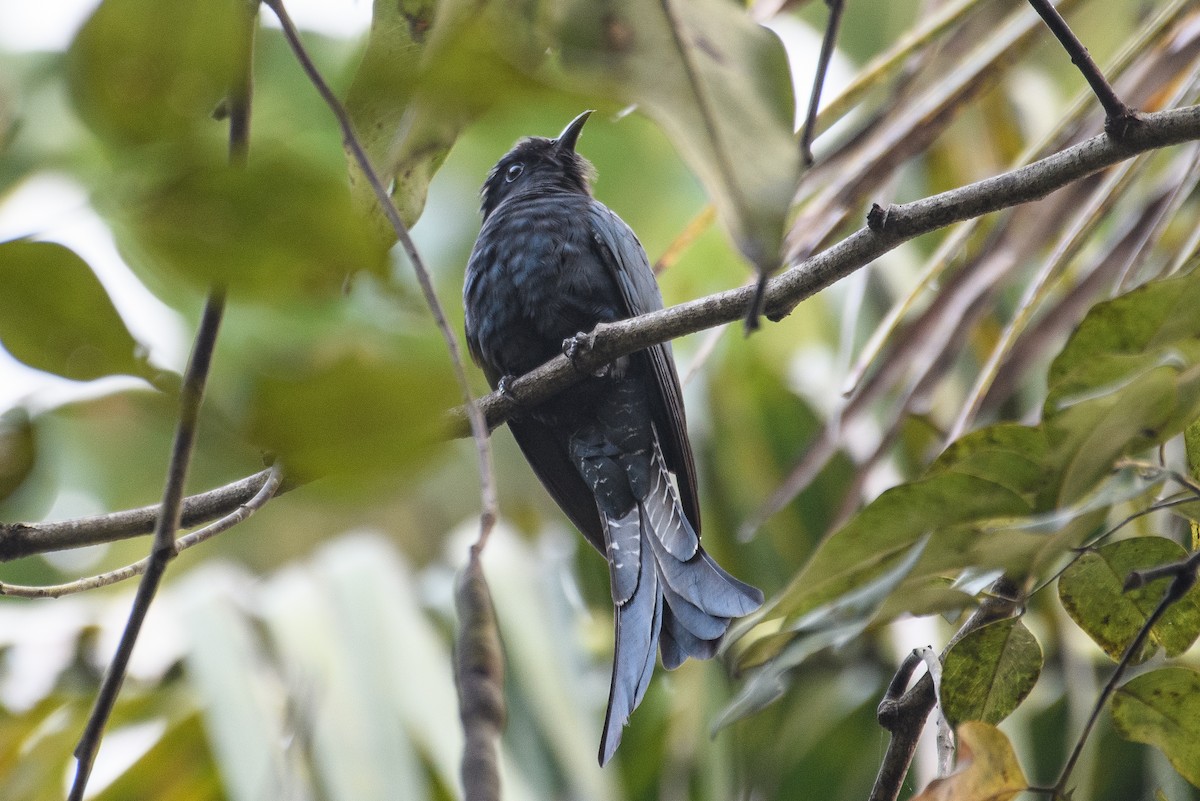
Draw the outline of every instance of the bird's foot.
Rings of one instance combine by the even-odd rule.
[[[516,381],[517,377],[510,374],[506,374],[499,379],[496,389],[500,394],[504,398],[515,405],[520,406],[521,402],[513,391],[512,384]]]
[[[580,359],[585,355],[590,352],[594,344],[595,338],[593,333],[580,332],[563,340],[562,347],[563,353],[579,373],[587,373],[580,365]]]
[[[582,332],[563,340],[562,351],[579,374],[592,376],[598,378],[623,377],[628,361],[628,357],[621,357],[612,362],[606,363],[589,371],[584,363],[584,358],[592,352],[596,345],[597,333],[604,327],[603,323],[598,325],[596,329],[587,333]]]

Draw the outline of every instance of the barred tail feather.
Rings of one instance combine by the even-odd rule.
[[[617,429],[617,433],[595,429],[578,432],[571,439],[571,453],[581,474],[595,495],[610,573],[612,595],[615,606],[615,646],[610,692],[599,752],[600,765],[608,763],[620,743],[624,726],[645,695],[654,667],[656,651],[661,650],[663,665],[672,670],[690,658],[707,659],[714,655],[733,618],[748,614],[762,605],[763,593],[726,573],[700,546],[698,534],[686,515],[653,430],[637,449],[637,429]]]
[[[663,596],[653,558],[642,549],[636,587],[626,601],[617,605],[615,612],[615,647],[609,698],[599,752],[599,762],[603,766],[611,759],[621,741],[622,731],[632,712],[642,701],[652,676],[664,613]]]

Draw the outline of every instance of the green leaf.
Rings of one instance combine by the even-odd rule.
[[[1200,672],[1184,667],[1168,667],[1144,674],[1128,682],[1115,692],[1112,703],[1113,720],[1117,730],[1126,739],[1152,745],[1164,753],[1176,770],[1194,786],[1200,786]]]
[[[347,95],[347,108],[371,163],[386,184],[405,224],[414,225],[423,209],[429,184],[465,126],[491,107],[535,87],[528,76],[538,68],[551,44],[540,21],[541,2],[479,2],[475,0],[407,0],[393,3],[376,2],[366,51]],[[391,227],[383,217],[372,189],[353,157],[349,168],[356,202],[369,211],[377,229],[387,242],[395,241]]]
[[[434,142],[419,158],[396,153],[395,140],[418,84],[421,60],[433,21],[436,4],[433,0],[410,0],[406,2],[375,3],[367,46],[346,98],[346,106],[357,134],[371,163],[385,184],[394,180],[393,199],[406,224],[412,225],[420,215],[430,180],[454,141],[458,129],[451,129],[443,140]],[[351,156],[348,160],[354,199],[362,209],[371,210],[381,235],[394,236],[389,223],[384,219],[373,191],[356,160]]]
[[[852,589],[886,570],[890,561],[931,531],[934,535],[924,555],[940,569],[974,563],[967,548],[980,538],[957,524],[984,519],[1017,517],[1034,511],[1026,498],[1033,488],[1019,494],[1004,484],[1012,479],[995,480],[996,476],[960,472],[955,463],[947,462],[921,480],[889,489],[823,543],[809,563],[783,593],[773,612],[791,618]],[[988,447],[986,437],[980,435],[980,447]]]
[[[1190,274],[1151,283],[1092,308],[1050,368],[1048,396],[1044,406],[1045,429],[1064,466],[1058,495],[1063,503],[1073,503],[1110,469],[1118,457],[1166,440],[1200,416],[1200,385],[1186,368],[1200,361],[1200,318],[1193,312],[1200,301],[1200,275]]]
[[[872,622],[884,601],[908,575],[920,558],[929,541],[922,539],[885,573],[835,601],[814,609],[781,632],[778,620],[765,616],[754,616],[738,624],[729,641],[748,640],[749,646],[738,645],[738,670],[754,668],[737,695],[720,714],[713,726],[714,731],[763,708],[781,696],[785,690],[789,673],[815,653],[830,647],[839,647],[857,638]]]
[[[98,801],[121,801],[132,798],[154,798],[160,801],[221,801],[226,798],[218,770],[209,751],[205,731],[199,713],[193,713],[182,721],[171,726],[157,743],[115,781],[93,797]],[[172,770],[163,770],[165,763],[173,766]]]
[[[742,254],[760,270],[770,272],[778,267],[785,219],[799,175],[799,151],[793,135],[794,104],[790,76],[783,47],[773,33],[753,22],[743,7],[723,0],[669,0],[654,5],[628,0],[607,3],[573,0],[563,10],[561,64],[567,84],[585,95],[604,95],[621,104],[635,103],[662,127],[704,185],[723,222]]]
[[[969,633],[951,647],[944,658],[940,695],[946,717],[954,725],[966,721],[982,721],[994,725],[1006,718],[1031,691],[1038,678],[1043,662],[1042,650],[1036,640],[1019,618],[1011,618],[986,625]]]
[[[353,207],[344,176],[296,155],[260,148],[244,169],[213,161],[179,165],[147,186],[134,189],[116,214],[128,223],[121,240],[133,264],[156,287],[181,280],[200,290],[215,284],[226,286],[235,297],[280,303],[307,297],[336,296],[352,273],[363,271],[384,274],[387,254],[365,218]]]
[[[212,112],[227,93],[239,67],[248,60],[245,27],[249,22],[250,5],[242,0],[105,0],[80,30],[68,54],[67,66],[71,93],[81,115],[91,128],[111,143],[122,145],[143,145],[158,141],[188,139],[208,127],[215,135],[224,133],[211,119]]]
[[[1158,606],[1171,579],[1163,578],[1128,592],[1123,591],[1126,578],[1132,571],[1178,561],[1186,557],[1184,549],[1173,541],[1159,537],[1141,537],[1116,542],[1082,554],[1060,577],[1058,591],[1064,608],[1074,621],[1114,660],[1119,660]],[[1171,657],[1185,652],[1200,634],[1200,587],[1194,587],[1186,596],[1170,606],[1150,631],[1150,635],[1140,652],[1133,655],[1133,664],[1145,661],[1162,646]]]
[[[300,364],[288,365],[260,378],[252,397],[249,424],[250,437],[280,456],[290,474],[306,479],[321,477],[361,479],[424,468],[443,441],[444,412],[458,399],[444,350],[428,341],[411,340],[401,343],[404,353],[373,351],[367,343],[348,346],[333,345],[333,352],[307,356]]]
[[[33,469],[36,450],[34,430],[27,412],[20,408],[14,408],[0,416],[0,500],[7,498],[19,488]]]
[[[112,374],[126,374],[151,377],[157,372],[146,363],[139,345],[129,332],[97,277],[80,257],[62,245],[18,240],[0,244],[0,343],[16,358],[29,366],[76,380],[86,381]]]

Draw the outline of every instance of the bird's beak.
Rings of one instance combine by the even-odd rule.
[[[574,152],[578,138],[584,125],[594,110],[586,110],[571,121],[555,140],[556,144],[559,149],[566,149]]]

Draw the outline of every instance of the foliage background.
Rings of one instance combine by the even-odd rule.
[[[0,51],[0,219],[6,236],[44,237],[101,219],[90,245],[70,242],[93,265],[117,253],[133,272],[104,274],[105,286],[144,352],[105,344],[113,326],[79,310],[97,298],[78,269],[56,283],[4,272],[7,318],[44,338],[73,323],[95,349],[44,366],[87,382],[67,384],[8,365],[9,401],[0,428],[0,521],[63,518],[155,502],[161,487],[175,413],[174,385],[213,265],[247,279],[228,312],[218,347],[189,487],[201,491],[259,470],[264,450],[280,450],[330,478],[292,490],[236,530],[177,559],[143,636],[94,780],[98,799],[455,798],[461,740],[450,670],[453,571],[463,563],[479,505],[470,443],[428,444],[432,420],[456,400],[443,350],[402,257],[393,257],[330,291],[322,265],[348,252],[359,265],[371,260],[342,189],[346,167],[337,128],[273,27],[257,34],[250,176],[220,197],[237,198],[225,224],[262,244],[243,264],[216,247],[199,261],[172,236],[196,228],[206,187],[172,182],[182,158],[213,159],[224,127],[189,129],[165,148],[160,137],[181,130],[129,100],[134,116],[120,119],[99,92],[113,39],[77,43],[68,51]],[[656,678],[612,769],[599,771],[593,756],[607,690],[611,628],[606,572],[555,510],[503,430],[494,438],[504,520],[484,558],[507,648],[506,798],[865,798],[885,743],[873,711],[902,654],[918,644],[943,645],[954,628],[936,617],[874,627],[835,652],[823,651],[792,673],[779,701],[708,738],[709,726],[741,686],[718,663],[692,664]],[[885,401],[848,421],[822,470],[743,544],[737,538],[838,412],[847,367],[881,317],[911,286],[943,237],[912,241],[753,336],[698,334],[675,343],[686,392],[703,491],[706,547],[732,572],[778,596],[854,505],[923,472],[1029,278],[1051,251],[1049,238],[1030,236],[924,402],[899,414]],[[58,798],[78,732],[128,606],[128,589],[116,588],[62,600],[0,603],[0,798]],[[849,213],[856,228],[866,201],[915,198],[994,174],[1061,120],[1083,83],[1046,33],[896,173],[883,171]],[[466,125],[434,179],[414,232],[457,332],[462,269],[478,228],[477,189],[490,166],[520,135],[553,133],[594,100],[502,74],[506,99]],[[612,103],[586,129],[581,149],[599,170],[596,194],[635,228],[654,260],[706,205],[705,192],[660,129],[639,114],[618,117]],[[1046,653],[1043,677],[1006,726],[1031,780],[1051,784],[1112,663],[1042,592],[1024,617]],[[1121,740],[1105,718],[1078,774],[1080,798],[1196,797],[1158,751]],[[710,226],[659,278],[669,304],[744,283],[747,267],[719,226]],[[851,0],[839,48],[847,73],[889,47],[932,6]],[[54,583],[138,560],[146,545],[136,540],[2,565],[0,580],[21,584]],[[1070,20],[1103,65],[1138,28],[1154,4],[1112,0],[1083,6]],[[1068,331],[1047,335],[991,417],[1031,421],[1044,399],[1047,370]],[[342,96],[351,85],[366,41],[307,33],[306,41]],[[1198,204],[1190,189],[1162,248],[1186,244]],[[876,87],[858,111],[861,118],[911,100],[890,84]],[[982,37],[1017,3],[979,10],[964,35]],[[1137,522],[1135,531],[1183,535],[1186,524],[1160,513]],[[821,4],[804,4],[783,14],[788,26],[823,24]],[[1127,191],[1126,215],[1157,202],[1153,180]],[[153,18],[148,1],[125,0],[114,26]],[[302,282],[274,282],[272,266],[310,264]],[[1103,219],[1092,250],[1101,251],[1122,225],[1116,215]],[[867,459],[897,418],[896,440],[877,462]],[[158,299],[116,288],[132,275]],[[158,33],[168,42],[187,20],[167,19]],[[927,760],[910,781],[917,789],[933,776]],[[57,208],[36,206],[56,186]],[[934,63],[955,63],[949,44]]]

